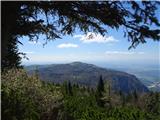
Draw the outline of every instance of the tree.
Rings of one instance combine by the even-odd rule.
[[[36,79],[39,79],[39,73],[38,66],[36,66],[34,72],[34,76],[35,74]]]
[[[68,85],[68,94],[72,96],[73,95],[72,86],[69,80]]]
[[[138,99],[138,94],[136,90],[134,90],[133,94],[134,104],[136,104],[139,98]]]
[[[6,52],[9,54],[5,54],[7,55],[3,58],[3,53],[2,56],[3,60],[2,58],[1,64],[2,68],[9,69],[15,67],[21,68],[23,66],[19,65],[21,64],[21,57],[19,55],[24,53],[20,53],[19,54],[17,45],[16,40],[12,40],[12,42],[10,38],[9,41],[10,39],[9,43],[11,44],[8,44],[8,49],[7,47]]]
[[[96,95],[97,104],[102,107],[104,106],[104,101],[102,100],[104,91],[104,83],[102,77],[102,75],[101,75],[97,86]]]
[[[126,96],[120,89],[119,93],[122,106],[124,106],[126,103]]]
[[[65,97],[68,93],[68,86],[67,81],[64,81],[62,87],[62,92]]]
[[[104,92],[104,81],[103,83],[102,75],[100,75],[100,78],[97,86],[97,90],[102,96],[102,92]]]
[[[117,1],[77,1],[61,2],[55,1],[57,2],[51,1],[27,1],[7,2],[3,1],[2,4],[2,58],[3,64],[8,64],[4,62],[6,58],[10,62],[10,65],[14,64],[10,58],[7,58],[9,46],[13,40],[17,44],[21,42],[17,38],[24,36],[28,36],[30,40],[38,40],[40,34],[46,36],[46,41],[45,39],[44,46],[48,40],[52,40],[60,37],[67,34],[72,35],[78,27],[82,31],[86,33],[91,31],[105,35],[107,32],[106,26],[113,29],[118,29],[122,27],[124,28],[124,36],[128,38],[132,43],[130,47],[136,47],[140,43],[145,43],[147,38],[154,39],[152,40],[159,41],[160,39],[160,31],[158,27],[160,27],[159,19],[156,15],[156,11],[160,3],[160,2],[156,1],[144,1],[140,2],[132,1],[123,1],[125,2]],[[15,53],[15,55],[19,55]],[[154,27],[150,26],[153,25]]]
[[[146,104],[147,108],[147,111],[157,116],[157,114],[160,118],[160,93],[156,92],[157,93],[150,93],[149,97],[147,99],[147,106]]]
[[[106,107],[111,108],[114,102],[115,103],[114,101],[113,103],[113,99],[119,100],[116,98],[112,98],[115,97],[112,93],[112,89],[111,91],[112,87],[111,88],[112,84],[112,81],[111,80],[107,80],[105,83],[105,90],[103,99],[105,102],[105,106],[108,106]]]

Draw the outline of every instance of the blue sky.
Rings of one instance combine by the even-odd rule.
[[[146,39],[147,43],[143,44],[139,44],[135,49],[128,50],[128,49],[131,44],[127,39],[128,38],[124,38],[123,30],[121,27],[118,31],[106,27],[108,33],[104,37],[100,35],[95,35],[95,33],[89,33],[86,35],[83,33],[77,30],[76,31],[72,36],[66,35],[68,36],[62,36],[61,35],[62,39],[59,39],[53,40],[49,42],[43,48],[43,43],[45,43],[44,38],[42,35],[37,43],[29,41],[26,37],[21,38],[20,42],[21,41],[24,45],[19,45],[19,51],[22,52],[26,53],[29,60],[23,59],[22,60],[22,64],[28,65],[31,64],[42,64],[61,63],[65,63],[77,61],[85,62],[90,63],[104,63],[122,65],[127,64],[131,65],[138,64],[140,65],[145,64],[149,64],[160,65],[160,42],[155,42],[150,39]],[[88,39],[88,34],[92,34],[94,36],[93,39]],[[38,15],[39,19],[45,19],[44,15]],[[158,11],[160,11],[160,9],[158,9],[156,13],[156,16],[159,17]]]
[[[31,64],[41,64],[62,63],[66,63],[75,61],[79,61],[91,63],[101,62],[105,63],[128,64],[134,63],[147,64],[159,64],[160,56],[160,49],[159,47],[160,43],[158,42],[153,42],[152,40],[148,39],[146,44],[140,44],[134,49],[128,50],[128,47],[132,44],[126,40],[128,38],[124,38],[122,29],[118,30],[119,31],[109,29],[107,35],[103,37],[99,34],[91,33],[91,32],[86,35],[81,32],[77,30],[73,35],[74,36],[62,36],[62,39],[57,39],[49,42],[43,47],[42,43],[45,43],[44,39],[43,41],[43,36],[41,36],[38,42],[32,42],[30,41],[25,37],[22,38],[21,41],[24,45],[19,45],[19,50],[22,52],[26,53],[29,60],[23,59],[22,60],[22,64],[28,65]],[[94,37],[90,39],[88,39],[88,34],[92,34]]]

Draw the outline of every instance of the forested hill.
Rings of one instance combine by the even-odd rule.
[[[112,90],[114,90],[118,92],[121,91],[124,93],[130,93],[134,91],[136,91],[140,93],[149,91],[146,86],[141,83],[135,76],[127,73],[114,70],[102,68],[94,65],[80,62],[72,62],[74,63],[62,64],[42,65],[34,65],[25,67],[27,70],[29,74],[30,74],[34,73],[36,69],[38,70],[38,74],[42,80],[44,80],[56,83],[62,83],[65,81],[70,81],[72,85],[73,84],[78,84],[84,86],[91,87],[95,88],[98,82],[101,75],[102,75],[103,80],[108,83],[111,84],[112,88]]]

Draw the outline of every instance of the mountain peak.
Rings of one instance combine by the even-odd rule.
[[[85,64],[85,63],[77,61],[73,62],[68,64],[72,65],[76,65]]]
[[[81,62],[75,61],[77,62],[74,62],[66,64],[54,64],[50,66],[49,65],[45,67],[39,68],[39,72],[40,78],[44,80],[49,81],[56,83],[62,83],[67,80],[68,81],[69,81],[73,84],[77,84],[95,88],[97,85],[100,75],[102,75],[104,81],[112,81],[112,89],[116,91],[121,91],[125,93],[131,93],[135,90],[139,92],[147,92],[148,90],[136,77],[130,74],[123,72],[112,70],[107,69],[99,67],[95,65]],[[29,71],[32,72],[34,71]]]

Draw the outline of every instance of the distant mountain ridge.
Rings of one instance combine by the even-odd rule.
[[[139,81],[136,76],[123,72],[118,71],[109,69],[102,68],[92,64],[90,64],[79,62],[72,62],[74,63],[63,64],[59,64],[43,65],[27,66],[26,68],[29,74],[31,74],[35,71],[36,67],[38,69],[38,73],[41,79],[44,80],[56,83],[62,83],[65,81],[69,81],[73,84],[77,84],[92,87],[96,87],[97,84],[99,80],[101,74],[105,82],[106,81],[111,81],[112,87],[113,90],[117,91],[121,91],[125,93],[130,93],[136,90],[136,91],[140,93],[149,91],[148,88]]]

